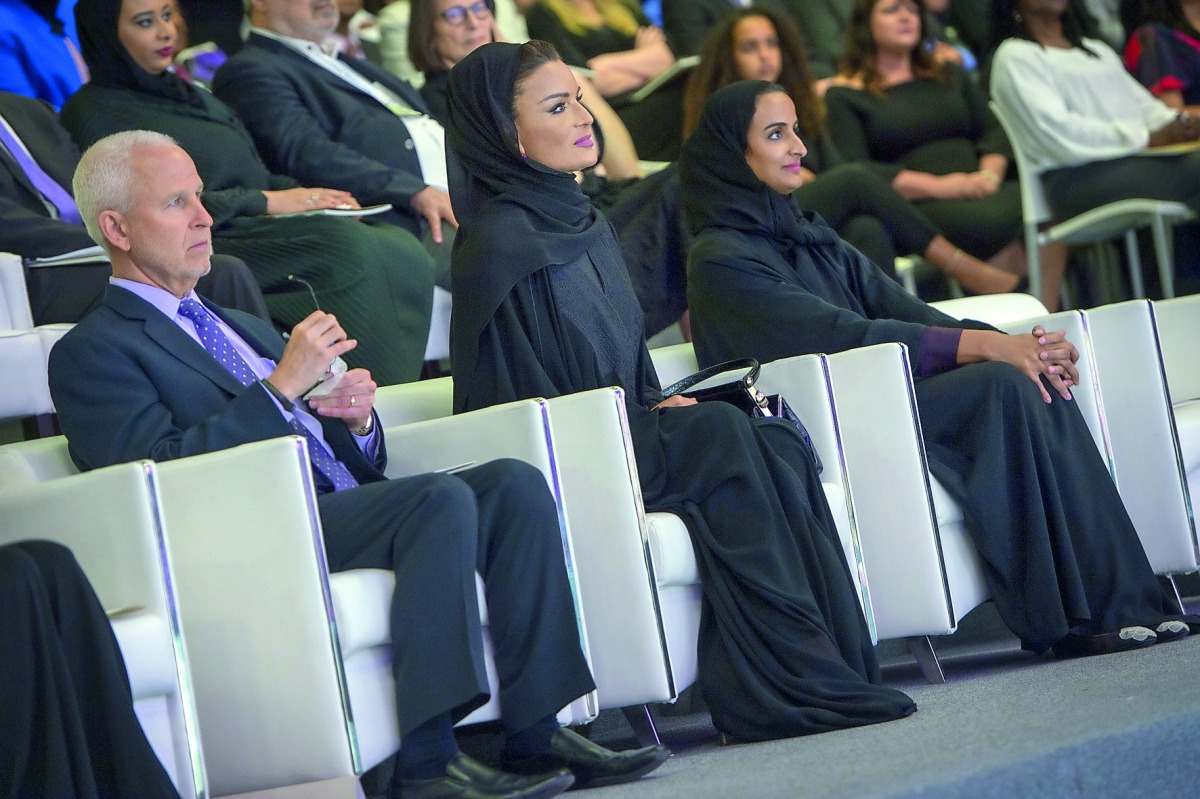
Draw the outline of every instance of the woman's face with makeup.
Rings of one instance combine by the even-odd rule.
[[[537,68],[522,81],[515,96],[515,125],[522,154],[544,165],[565,172],[574,172],[594,165],[599,157],[592,129],[593,117],[581,101],[579,87],[573,73],[562,61],[551,61]]]
[[[808,152],[799,135],[799,128],[794,103],[787,94],[776,90],[758,96],[756,100],[756,110],[747,132],[747,146],[745,158],[753,173],[766,185],[780,194],[788,194],[800,187],[804,181],[801,160]]]
[[[124,0],[121,7],[117,25],[118,38],[135,63],[145,71],[153,75],[161,74],[171,65],[177,33],[173,18],[173,4],[162,0]]]

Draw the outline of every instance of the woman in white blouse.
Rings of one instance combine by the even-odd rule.
[[[1007,36],[995,53],[991,74],[991,95],[1011,120],[1034,167],[1040,171],[1049,204],[1057,218],[1064,219],[1109,202],[1134,197],[1181,201],[1200,214],[1200,149],[1174,154],[1154,153],[1156,147],[1200,140],[1200,119],[1176,112],[1154,97],[1125,70],[1119,56],[1104,42],[1085,36],[1086,20],[1082,0],[997,0],[999,24],[1007,27]],[[1180,278],[1200,281],[1200,226],[1189,224],[1176,229],[1176,268]]]

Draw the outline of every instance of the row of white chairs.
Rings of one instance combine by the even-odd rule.
[[[328,575],[304,443],[285,438],[162,464],[145,462],[75,475],[62,437],[0,447],[0,513],[7,521],[0,538],[56,537],[73,547],[107,608],[138,608],[114,618],[114,630],[145,613],[156,613],[161,667],[155,680],[143,677],[149,645],[127,646],[128,634],[119,632],[143,723],[184,795],[220,795],[350,776],[379,762],[398,748],[387,619],[393,583],[390,573],[371,569]],[[380,390],[376,406],[390,441],[392,477],[512,456],[539,465],[561,506],[564,549],[574,590],[582,639],[598,689],[562,712],[564,723],[585,722],[603,708],[624,708],[643,738],[655,735],[644,704],[673,701],[694,679],[701,590],[689,536],[677,516],[644,511],[619,389],[604,389],[548,400],[532,400],[451,417],[451,377]],[[822,476],[874,640],[909,638],[931,680],[943,679],[928,636],[952,633],[965,613],[988,598],[960,512],[926,469],[906,348],[886,344],[827,356],[808,355],[764,365],[759,384],[784,394],[805,420],[826,468]],[[970,299],[944,309],[1025,332],[1033,314],[1053,329],[1066,328],[1083,353],[1081,386],[1074,393],[1132,515],[1155,570],[1168,576],[1200,565],[1189,497],[1200,475],[1200,380],[1188,350],[1200,327],[1200,297],[1156,303],[1136,302],[1046,317],[1036,300],[1016,295]],[[694,369],[690,345],[652,353],[664,383]],[[130,546],[159,570],[142,594],[132,595]],[[119,514],[121,506],[141,515],[141,540]],[[499,709],[492,703],[465,721],[496,719]],[[109,486],[124,473],[143,489]],[[159,704],[157,723],[145,700]]]

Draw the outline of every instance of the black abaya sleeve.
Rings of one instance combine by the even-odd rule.
[[[548,398],[617,384],[617,380],[603,372],[594,356],[594,344],[558,315],[545,269],[539,270],[518,282],[482,328],[473,364],[455,362],[454,412],[463,412],[501,403],[536,397]],[[643,387],[626,388],[626,407],[632,415],[662,399],[648,354],[643,346],[641,355]]]
[[[907,344],[912,362],[917,362],[927,326],[962,328],[986,327],[978,323],[953,319],[908,294],[856,251],[843,245],[798,247],[790,251],[796,263],[792,265],[766,241],[727,230],[709,229],[696,238],[689,260],[689,300],[698,359],[703,366],[734,357],[754,357],[763,362],[807,353],[832,353],[889,341]]]

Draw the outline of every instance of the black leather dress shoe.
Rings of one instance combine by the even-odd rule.
[[[502,756],[502,768],[517,774],[529,774],[565,766],[575,776],[575,788],[594,787],[621,783],[638,779],[661,765],[671,754],[664,746],[658,745],[619,752],[609,750],[565,728],[560,728],[551,737],[549,751],[540,755],[518,758]]]
[[[567,769],[554,766],[526,775],[511,774],[491,768],[459,752],[447,765],[445,774],[438,778],[419,780],[393,780],[389,790],[389,799],[548,799],[562,793],[574,783],[574,777]]]

